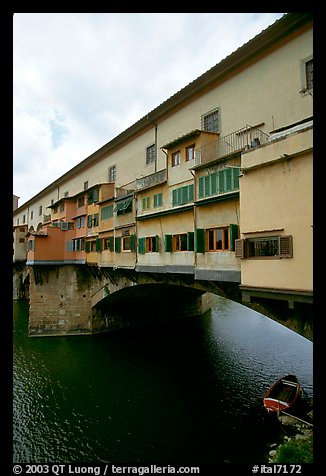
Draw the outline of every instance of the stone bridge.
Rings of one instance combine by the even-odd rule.
[[[234,301],[241,303],[241,295],[239,283],[195,280],[193,275],[185,274],[139,272],[132,269],[118,269],[84,265],[35,265],[14,267],[14,299],[25,297],[29,299],[29,336],[53,336],[90,334],[112,330],[157,323],[181,317],[200,315],[210,309],[210,293],[223,296]],[[254,303],[251,307],[312,340],[312,316],[300,315],[289,315],[290,310],[286,308],[276,310],[272,307]]]

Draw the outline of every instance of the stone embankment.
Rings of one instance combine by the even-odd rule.
[[[313,426],[313,410],[311,409],[305,414],[298,417],[289,414],[283,413],[278,416],[278,419],[281,425],[281,442],[270,444],[269,457],[268,462],[271,463],[279,462],[278,457],[281,447],[284,447],[292,442],[307,441],[311,441],[311,454],[312,452]],[[296,463],[298,461],[292,461],[292,463]]]

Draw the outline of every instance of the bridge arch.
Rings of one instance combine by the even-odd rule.
[[[102,329],[114,329],[139,325],[152,324],[177,318],[201,315],[211,308],[211,293],[228,297],[223,289],[215,283],[204,281],[196,281],[193,276],[185,275],[138,273],[121,273],[118,279],[113,280],[111,276],[103,282],[99,288],[95,290],[91,297],[93,328]]]

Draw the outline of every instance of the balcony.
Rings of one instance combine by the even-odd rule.
[[[136,179],[136,190],[138,191],[146,189],[162,183],[166,182],[167,178],[166,169],[164,169],[144,177]]]
[[[193,168],[200,167],[222,158],[250,149],[258,147],[265,144],[269,141],[269,136],[259,129],[248,125],[241,129],[223,137],[221,137],[215,141],[201,147],[195,150],[195,160]]]

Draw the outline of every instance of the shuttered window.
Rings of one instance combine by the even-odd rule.
[[[244,239],[239,239],[235,240],[235,247],[236,257],[251,259],[268,259],[293,258],[293,242],[292,235],[283,235],[281,236],[259,237]]]
[[[165,235],[164,242],[164,248],[165,252],[172,252],[173,250],[172,239],[172,235]]]
[[[177,206],[192,202],[193,202],[194,198],[194,186],[195,185],[191,184],[189,185],[183,186],[176,189],[172,190],[172,206]]]
[[[154,208],[157,208],[162,206],[163,202],[163,198],[162,193],[157,193],[159,194],[154,194],[154,202],[153,204]]]
[[[101,221],[104,220],[106,220],[113,217],[113,205],[109,205],[104,207],[101,209]]]
[[[200,177],[198,181],[198,195],[199,199],[204,198],[209,196],[221,194],[233,191],[239,189],[239,181],[240,167],[230,167],[208,175]]]
[[[205,242],[205,230],[203,229],[196,229],[195,234],[195,251],[196,251],[200,253],[205,253],[206,249]]]

